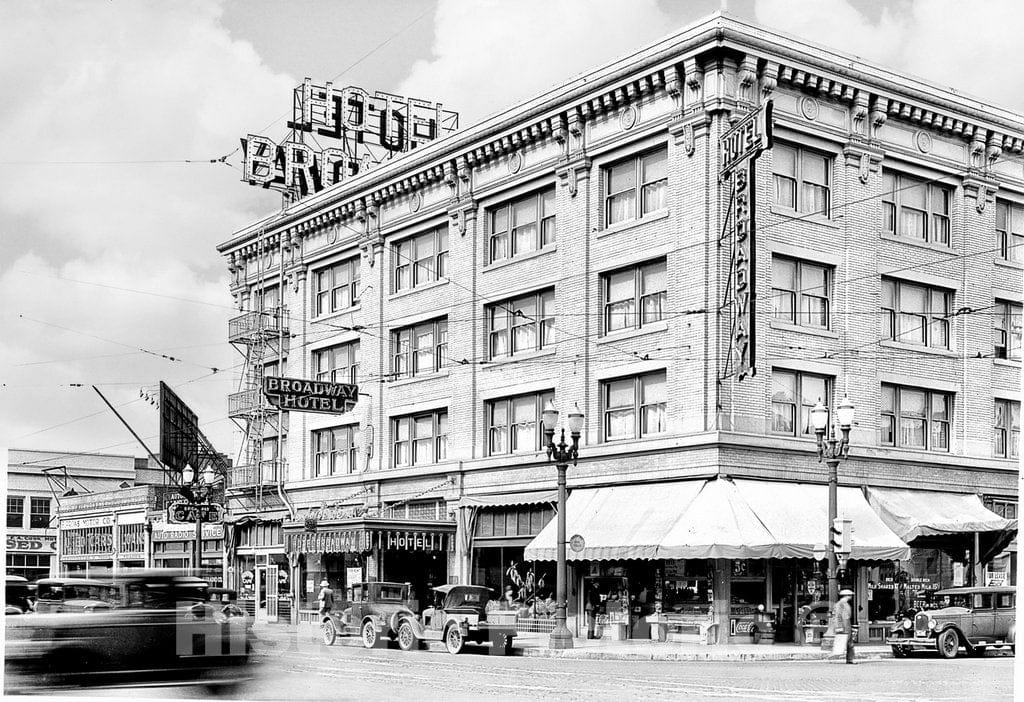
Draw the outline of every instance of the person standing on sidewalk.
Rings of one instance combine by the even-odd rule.
[[[328,580],[325,579],[320,582],[321,589],[318,595],[319,607],[319,613],[321,617],[332,612],[334,605],[334,591],[330,588]]]
[[[845,657],[846,664],[855,664],[855,656],[853,634],[851,598],[854,594],[852,590],[845,588],[839,591],[839,599],[836,605],[835,613],[836,621],[836,635],[844,634],[846,636]]]

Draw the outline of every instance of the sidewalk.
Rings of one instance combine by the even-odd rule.
[[[573,649],[559,650],[548,649],[548,634],[525,633],[516,637],[513,652],[514,656],[603,660],[728,661],[768,661],[827,660],[831,656],[814,645],[776,644],[762,644],[700,645],[695,643],[657,642],[646,640],[613,641],[606,639],[591,640],[575,638]],[[257,625],[253,630],[258,639],[256,651],[272,650],[289,641],[305,643],[319,642],[319,630],[309,625]],[[891,657],[890,647],[882,644],[874,643],[856,646],[857,660],[874,660]],[[334,646],[363,647],[360,637],[338,637]],[[430,642],[424,647],[428,650],[442,652],[446,649],[441,642]]]

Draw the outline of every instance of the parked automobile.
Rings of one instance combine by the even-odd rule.
[[[404,617],[415,617],[411,600],[409,583],[377,582],[353,583],[348,607],[321,617],[321,627],[323,642],[331,646],[339,635],[359,635],[367,648],[379,647],[396,638],[400,619]]]
[[[949,659],[956,657],[962,647],[969,655],[980,655],[990,647],[1007,647],[1012,651],[1015,647],[1015,587],[987,586],[983,587],[960,587],[937,591],[934,602],[939,606],[919,611],[914,615],[912,630],[901,620],[894,625],[887,640],[895,657],[905,657],[915,650],[936,650],[941,657]]]
[[[425,609],[421,619],[406,615],[400,616],[397,638],[401,650],[411,650],[418,647],[420,641],[429,640],[443,641],[448,652],[454,654],[460,653],[467,642],[479,644],[490,643],[494,650],[502,654],[510,654],[517,631],[517,612],[502,610],[487,611],[487,604],[490,598],[490,589],[485,586],[448,584],[433,588],[441,600],[439,605]]]
[[[19,576],[7,575],[5,589],[5,615],[11,615],[22,614],[33,611],[35,584],[29,582],[26,578]]]
[[[5,693],[80,687],[157,684],[166,685],[205,685],[217,692],[227,691],[248,677],[250,642],[246,629],[219,619],[207,600],[207,584],[202,580],[172,571],[150,571],[130,574],[104,586],[116,585],[124,596],[120,607],[85,611],[39,613],[6,619]]]
[[[47,578],[38,580],[36,584],[36,611],[40,613],[91,612],[121,606],[121,589],[110,581],[71,577]]]

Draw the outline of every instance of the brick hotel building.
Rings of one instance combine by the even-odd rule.
[[[811,552],[828,537],[826,469],[818,459],[808,411],[820,398],[833,411],[844,394],[857,406],[849,457],[839,465],[839,513],[853,522],[853,547],[840,581],[855,590],[861,639],[880,637],[883,620],[950,584],[1014,582],[1020,401],[1022,273],[1024,230],[1024,115],[720,13],[503,112],[306,197],[239,231],[222,245],[240,315],[231,321],[230,341],[246,358],[246,373],[229,409],[246,431],[229,482],[228,579],[274,618],[277,601],[308,608],[322,577],[340,589],[362,578],[410,582],[421,598],[429,585],[452,581],[516,587],[521,598],[542,597],[554,589],[554,468],[543,451],[540,412],[550,398],[565,417],[575,404],[586,414],[578,464],[569,468],[568,533],[584,536],[584,549],[569,552],[569,620],[576,635],[586,634],[583,592],[599,591],[605,630],[637,638],[650,636],[650,614],[712,621],[711,637],[719,643],[750,641],[758,622],[774,615],[780,639],[810,637],[799,618],[824,597],[823,565]],[[736,373],[730,293],[735,272],[729,183],[720,181],[719,139],[737,119],[773,104],[773,145],[756,160],[752,376]],[[258,389],[263,375],[356,383],[359,402],[346,414],[277,413]]]

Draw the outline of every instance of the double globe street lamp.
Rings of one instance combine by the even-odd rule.
[[[568,414],[567,422],[572,444],[567,444],[565,438],[565,426],[561,430],[561,436],[558,444],[553,443],[559,413],[550,399],[542,410],[542,418],[548,459],[555,462],[557,471],[558,498],[557,517],[557,552],[555,625],[550,635],[549,644],[550,649],[573,649],[573,637],[566,625],[567,596],[566,579],[566,473],[569,461],[575,466],[578,458],[578,445],[584,423],[584,415],[575,402],[573,411]]]
[[[198,575],[201,567],[202,547],[202,540],[203,506],[209,504],[217,474],[213,467],[209,465],[198,475],[191,465],[186,464],[181,474],[182,480],[181,493],[188,499],[191,511],[195,519],[196,529],[194,549],[193,570],[194,574]]]
[[[837,516],[837,499],[838,467],[840,460],[848,458],[849,449],[849,435],[854,420],[855,406],[845,393],[836,410],[836,418],[841,434],[840,438],[836,438],[834,425],[829,427],[829,409],[823,405],[821,398],[810,411],[810,418],[817,441],[817,450],[819,463],[824,461],[828,469],[828,525],[826,542],[829,614],[831,623],[838,596],[838,566],[835,545],[832,532]],[[830,623],[829,632],[835,631]],[[829,435],[826,439],[826,429]]]

